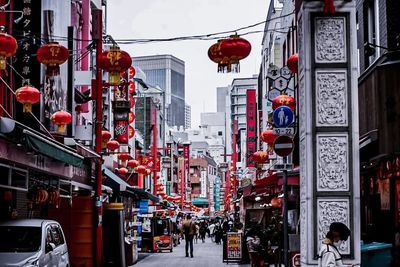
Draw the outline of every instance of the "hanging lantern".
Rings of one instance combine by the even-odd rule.
[[[256,163],[261,164],[265,163],[268,159],[268,153],[264,151],[259,151],[255,152],[252,156],[253,159]]]
[[[117,150],[119,147],[119,142],[115,140],[111,140],[107,142],[106,147],[108,150],[113,151]]]
[[[334,0],[324,0],[324,4],[323,11],[324,15],[334,15],[336,11],[335,8],[334,4]]]
[[[51,119],[52,123],[57,125],[58,127],[58,132],[63,133],[65,132],[65,125],[66,125],[72,122],[72,118],[71,114],[65,111],[61,110],[62,111],[58,111],[53,114],[50,119]]]
[[[33,203],[37,204],[41,204],[47,201],[49,195],[47,191],[43,189],[34,189],[33,191],[28,193],[28,197]]]
[[[139,165],[139,166],[135,168],[135,172],[139,173],[137,174],[141,174],[143,175],[147,174],[146,167],[142,165]]]
[[[294,54],[290,56],[287,61],[287,66],[292,73],[298,73],[298,54]]]
[[[120,153],[118,156],[118,161],[119,159],[124,167],[126,165],[126,161],[129,159],[130,155],[127,153]]]
[[[218,40],[218,42],[214,44],[209,48],[208,53],[209,58],[214,62],[218,64],[218,69],[217,67],[218,72],[223,72],[223,70],[227,68],[228,62],[228,60],[222,56],[221,49],[221,44],[223,40]]]
[[[261,140],[262,141],[269,144],[273,144],[275,140],[278,136],[273,133],[273,130],[269,129],[264,131],[263,131],[260,136]]]
[[[117,174],[121,177],[123,178],[127,178],[126,177],[129,172],[127,168],[123,167],[116,169]]]
[[[135,131],[133,127],[131,126],[129,126],[128,131],[128,136],[129,138],[133,138],[135,134]]]
[[[39,62],[45,65],[46,65],[46,75],[50,76],[54,76],[59,75],[60,71],[59,65],[63,64],[68,58],[69,56],[69,52],[67,48],[61,45],[56,42],[51,42],[49,43],[44,45],[39,48],[37,52],[37,58]]]
[[[100,56],[99,67],[104,70],[109,72],[109,85],[120,85],[120,73],[128,70],[132,63],[132,60],[130,56],[127,52],[120,50],[120,47],[114,46],[108,51],[104,51]]]
[[[135,116],[134,112],[129,112],[128,117],[128,122],[131,123],[135,120]]]
[[[38,89],[26,85],[16,90],[15,95],[16,95],[16,99],[18,102],[23,104],[23,112],[31,112],[32,110],[32,104],[37,103],[40,99],[40,93]]]
[[[271,199],[271,206],[275,208],[278,208],[282,207],[282,202],[280,198],[275,197]]]
[[[107,147],[107,143],[111,138],[111,133],[109,131],[103,130],[102,133],[102,149],[105,149]]]
[[[48,201],[49,199],[49,204],[53,205],[57,205],[59,204],[60,196],[60,192],[57,190],[52,190],[47,194],[49,194]]]
[[[139,161],[135,160],[128,160],[127,165],[128,168],[134,169],[139,166]]]
[[[222,56],[228,58],[228,64],[227,69],[223,72],[240,72],[240,66],[239,61],[245,58],[250,54],[251,50],[251,44],[246,40],[242,38],[237,35],[233,35],[228,38],[222,41],[220,49]]]
[[[135,94],[136,90],[135,82],[131,81],[130,83],[129,81],[128,91],[129,89],[129,94]]]
[[[6,68],[6,58],[14,56],[16,52],[18,47],[16,39],[12,36],[5,33],[5,29],[4,26],[0,26],[0,70],[5,70]]]
[[[284,95],[280,95],[273,99],[272,104],[272,106],[273,110],[274,110],[281,106],[287,106],[293,111],[295,110],[296,106],[296,102],[294,98],[288,95],[282,94]]]
[[[129,79],[133,79],[136,73],[136,71],[134,67],[132,66],[130,66],[128,71],[128,75]]]

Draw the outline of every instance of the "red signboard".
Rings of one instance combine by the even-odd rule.
[[[188,184],[190,183],[189,174],[189,157],[190,155],[189,144],[184,144],[183,147],[184,165],[184,172],[183,179],[184,177],[183,188],[185,196],[186,194],[186,186],[190,187],[192,185]]]
[[[246,104],[247,122],[247,141],[246,166],[249,167],[255,167],[255,163],[252,157],[251,156],[256,150],[257,146],[256,142],[257,122],[257,115],[256,94],[256,90],[254,89],[248,89],[246,93],[247,100]]]

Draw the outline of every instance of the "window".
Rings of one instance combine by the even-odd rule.
[[[223,134],[223,132],[222,131],[218,131],[218,136],[222,136]]]
[[[3,242],[0,242],[0,252],[35,252],[39,250],[41,245],[41,227],[31,227],[9,226],[0,226],[0,235],[3,241]],[[8,240],[5,243],[4,240]]]
[[[365,0],[363,8],[364,18],[363,22],[364,36],[364,44],[369,43],[373,45],[379,45],[379,24],[377,20],[379,12],[378,11],[378,4],[376,0]],[[379,49],[369,46],[370,47],[364,46],[365,65],[365,69],[375,61],[379,56]]]

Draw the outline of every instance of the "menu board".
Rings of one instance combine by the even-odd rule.
[[[241,241],[242,237],[241,233],[232,232],[228,232],[227,235],[227,260],[241,260],[242,258]]]

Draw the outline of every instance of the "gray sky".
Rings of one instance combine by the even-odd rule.
[[[125,0],[108,0],[107,31],[114,39],[163,38],[212,33],[232,30],[260,22],[266,19],[269,0],[147,0],[143,1]],[[261,47],[262,33],[243,36],[252,44],[252,50],[250,55],[240,63],[240,73],[232,74],[217,73],[217,65],[210,60],[207,55],[208,48],[217,41],[187,41],[121,45],[121,49],[127,51],[132,57],[139,56],[161,54],[170,54],[185,61],[185,75],[186,101],[192,106],[192,128],[197,128],[200,122],[200,112],[216,112],[216,87],[229,85],[235,77],[250,77],[254,74],[258,74],[261,57]],[[245,31],[258,30],[263,30],[265,25],[260,25]]]

